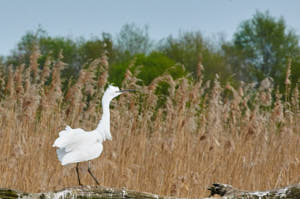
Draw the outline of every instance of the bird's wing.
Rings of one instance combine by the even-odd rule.
[[[102,151],[102,143],[103,139],[101,134],[97,131],[93,131],[87,132],[80,128],[74,129],[70,128],[72,127],[67,126],[65,130],[61,131],[58,138],[54,141],[53,147],[58,147],[57,151],[57,155],[62,165],[79,162],[86,161],[99,157]]]
[[[75,131],[75,130],[79,132],[84,131],[84,130],[79,128],[75,129],[73,129],[69,126],[67,125],[65,129],[66,130],[63,130],[59,132],[59,136],[63,136],[64,134],[68,132]]]
[[[78,162],[86,161],[99,157],[103,149],[102,144],[96,143],[92,143],[94,144],[83,144],[78,147],[72,149],[74,150],[67,152],[66,153],[65,148],[58,148],[57,150],[57,154],[58,158],[62,165],[65,165]]]
[[[72,127],[67,126],[65,130],[61,131],[59,134],[59,136],[55,141],[53,145],[53,147],[64,148],[65,153],[66,152],[69,152],[75,149],[77,149],[87,145],[95,143],[100,141],[100,140],[97,135],[97,134],[92,131],[90,132],[86,132],[82,129],[79,128],[75,129],[70,128]]]

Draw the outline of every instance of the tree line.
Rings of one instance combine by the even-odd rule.
[[[221,39],[214,41],[203,36],[200,31],[188,32],[180,32],[177,37],[171,35],[158,41],[153,41],[149,35],[147,26],[141,27],[134,24],[125,24],[115,38],[109,33],[102,33],[102,35],[87,39],[83,38],[74,39],[62,36],[54,37],[49,36],[46,31],[41,28],[26,33],[9,55],[0,59],[2,71],[10,65],[17,67],[24,63],[28,65],[33,51],[39,51],[39,64],[41,68],[49,56],[56,60],[62,51],[63,56],[62,61],[68,64],[61,76],[66,79],[77,77],[81,67],[87,67],[89,63],[105,54],[109,57],[110,66],[109,71],[109,81],[119,85],[124,77],[125,72],[129,67],[132,72],[137,74],[141,84],[148,84],[156,77],[164,73],[170,73],[173,78],[188,77],[193,81],[200,75],[206,80],[213,80],[218,73],[221,83],[229,82],[233,85],[237,85],[241,82],[260,82],[267,77],[271,77],[276,87],[282,91],[288,86],[293,88],[299,83],[300,75],[300,55],[299,36],[291,29],[287,25],[283,17],[277,18],[271,16],[269,12],[261,12],[257,11],[252,18],[241,22],[231,41],[225,41]]]

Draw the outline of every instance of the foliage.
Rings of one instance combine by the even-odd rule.
[[[77,77],[82,66],[87,63],[95,59],[100,57],[105,51],[110,55],[113,60],[114,54],[112,48],[112,40],[110,35],[104,32],[101,39],[97,37],[91,38],[90,40],[86,40],[82,38],[77,41],[71,38],[65,37],[51,37],[47,34],[45,30],[40,28],[33,32],[31,31],[26,33],[18,44],[17,48],[13,50],[12,55],[7,58],[6,64],[12,64],[16,67],[22,63],[29,64],[30,59],[30,55],[33,51],[38,50],[41,55],[39,58],[39,62],[40,66],[44,65],[47,58],[49,55],[52,59],[56,59],[60,56],[60,52],[64,53],[63,54],[62,61],[69,64],[64,71],[63,78],[66,79],[70,78],[73,76]],[[39,49],[35,49],[37,45]]]
[[[180,33],[178,38],[174,38],[173,36],[170,36],[164,40],[162,40],[160,46],[160,50],[167,56],[171,59],[183,64],[187,69],[188,70],[195,74],[199,56],[207,47],[205,42],[206,42],[200,32],[183,32],[185,33]]]
[[[300,50],[298,42],[298,37],[292,30],[288,30],[285,22],[283,18],[277,19],[273,17],[267,12],[257,12],[252,18],[241,23],[238,30],[234,36],[233,42],[228,44],[222,45],[227,58],[232,67],[232,69],[237,75],[240,80],[253,81],[257,81],[259,82],[268,76],[272,77],[275,81],[277,85],[284,85],[287,61],[290,57],[293,61],[292,68],[293,83],[294,85],[299,77],[300,79],[300,71],[296,72],[294,68],[299,68],[300,62]]]
[[[155,78],[164,74],[165,73],[170,73],[171,76],[175,79],[182,77],[186,75],[185,69],[178,64],[175,64],[175,62],[167,57],[161,53],[153,51],[150,55],[146,56],[143,54],[138,55],[134,66],[132,69],[135,70],[140,70],[138,77],[139,78],[143,80],[144,84],[148,85]]]
[[[122,26],[120,31],[116,39],[115,51],[118,53],[118,59],[119,61],[128,60],[130,59],[134,56],[138,54],[147,54],[152,51],[153,43],[149,36],[148,31],[148,26],[140,27],[133,23],[129,24],[126,24]]]
[[[184,65],[184,66],[195,78],[197,71],[197,66],[200,60],[205,67],[204,74],[205,80],[212,80],[218,72],[222,83],[224,83],[231,78],[231,74],[225,59],[220,51],[216,50],[214,46],[210,44],[210,40],[206,39],[205,40],[200,32],[181,32],[178,38],[174,38],[173,36],[170,36],[164,40],[161,41],[159,50],[163,53],[168,57],[173,60]]]
[[[175,62],[164,55],[162,53],[153,51],[149,55],[141,54],[136,55],[133,60],[113,65],[110,70],[110,81],[115,83],[120,86],[123,79],[124,79],[124,75],[127,69],[130,69],[132,73],[137,74],[137,78],[141,80],[143,85],[149,85],[153,79],[162,75],[165,73],[169,74],[175,79],[186,76],[188,74],[183,67],[179,64],[175,64]]]
[[[78,48],[80,63],[85,63],[86,61],[90,61],[99,58],[103,53],[107,53],[112,61],[115,59],[116,54],[114,50],[113,49],[113,45],[112,36],[108,33],[102,33],[102,35],[101,39],[97,37],[92,38],[88,40],[82,39],[78,42]]]
[[[137,75],[142,84],[148,85],[155,78],[165,73],[171,74],[174,79],[188,75],[195,81],[201,77],[204,81],[213,80],[217,74],[222,85],[229,83],[236,88],[240,81],[253,82],[259,82],[268,76],[273,78],[275,86],[279,86],[281,92],[287,92],[286,88],[294,88],[300,78],[300,49],[297,35],[293,31],[288,29],[283,18],[277,19],[273,17],[267,12],[257,12],[252,18],[241,23],[232,41],[218,43],[203,36],[199,31],[189,32],[180,32],[177,38],[171,35],[161,40],[155,46],[149,35],[147,26],[141,27],[135,24],[125,24],[114,39],[109,33],[103,33],[99,36],[93,37],[87,40],[83,38],[74,39],[69,37],[50,37],[45,30],[39,28],[35,31],[28,32],[22,37],[17,46],[8,57],[0,57],[0,64],[7,68],[11,63],[14,68],[19,67],[23,62],[27,67],[30,63],[30,55],[34,52],[40,55],[37,64],[40,70],[47,60],[54,60],[58,59],[69,64],[62,69],[62,81],[72,78],[77,79],[81,69],[88,66],[95,59],[99,58],[104,54],[109,56],[109,80],[120,86],[128,69]],[[48,67],[52,68],[56,64],[51,62]],[[64,54],[60,58],[60,52]]]

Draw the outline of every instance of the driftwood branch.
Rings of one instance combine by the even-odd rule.
[[[93,187],[89,186],[81,186],[83,187],[78,187],[66,188],[62,190],[53,192],[39,193],[27,193],[10,189],[0,189],[0,198],[7,198],[11,199],[15,198],[46,199],[72,199],[76,198],[87,199],[105,199],[103,198],[112,199],[120,199],[124,198],[131,199],[143,198],[148,199],[167,199],[171,197],[164,197],[152,194],[141,192],[132,191],[124,189],[106,188],[108,187],[96,186]]]
[[[239,198],[256,199],[277,199],[281,198],[296,199],[300,199],[300,183],[295,185],[288,186],[283,188],[266,191],[248,191],[240,190],[235,188],[230,185],[225,184],[221,184],[215,183],[209,188],[207,189],[211,191],[210,197],[217,195],[229,199]]]
[[[87,199],[124,199],[122,198],[131,199],[139,199],[143,198],[148,199],[177,199],[174,197],[166,197],[148,193],[126,190],[128,189],[120,189],[110,188],[99,186],[92,187],[89,186],[66,188],[62,190],[58,191],[42,193],[28,193],[11,189],[6,189],[0,188],[0,198],[11,199],[17,198],[32,199],[72,199],[76,198]],[[239,190],[229,185],[216,183],[212,185],[209,189],[211,193],[211,197],[215,197],[216,195],[220,195],[219,199],[220,198],[233,199],[237,198],[240,199],[244,198],[251,199],[276,199],[280,198],[295,199],[300,199],[300,183],[298,184],[274,190],[266,191],[258,191],[254,192]]]

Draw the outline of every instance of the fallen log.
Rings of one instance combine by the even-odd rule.
[[[231,185],[214,183],[208,190],[210,190],[210,197],[212,197],[216,195],[220,195],[222,197],[229,199],[241,198],[254,199],[277,199],[281,198],[292,199],[300,199],[300,183],[298,184],[289,186],[282,188],[266,191],[250,191],[240,190],[233,187]]]
[[[171,197],[164,197],[153,194],[122,189],[109,188],[100,186],[81,186],[83,187],[78,187],[66,188],[59,191],[50,192],[42,193],[28,193],[11,189],[0,189],[0,198],[11,199],[17,198],[32,199],[72,199],[76,198],[87,199],[105,199],[103,198],[112,199],[119,199],[123,198],[134,199],[140,198],[151,199],[167,199]]]
[[[124,189],[120,189],[110,188],[99,186],[83,186],[81,187],[77,187],[67,188],[57,191],[53,191],[42,193],[28,193],[11,189],[0,188],[0,198],[5,199],[14,199],[18,198],[29,199],[72,199],[76,198],[87,199],[129,199],[139,199],[143,198],[148,199],[177,199],[176,197],[160,196],[159,195],[142,192],[140,192]],[[214,183],[209,189],[211,193],[210,195],[210,199],[214,198],[219,194],[219,199],[223,198],[230,199],[240,199],[244,198],[251,199],[277,199],[281,198],[292,199],[300,199],[300,183],[298,184],[278,189],[267,191],[245,191],[234,188],[230,185]]]

